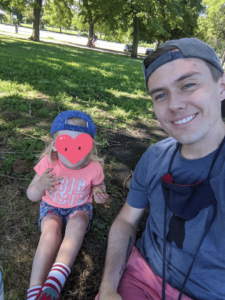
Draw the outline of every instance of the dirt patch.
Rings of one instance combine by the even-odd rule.
[[[31,168],[27,165],[25,161],[18,159],[17,158],[13,166],[13,171],[16,173],[27,173],[31,172]]]
[[[101,156],[106,156],[105,165],[105,180],[108,191],[110,195],[110,201],[105,205],[98,205],[93,202],[94,216],[90,232],[85,236],[83,244],[73,267],[70,275],[60,296],[60,300],[93,300],[98,291],[102,276],[106,251],[108,232],[113,221],[126,201],[127,194],[134,169],[141,156],[151,144],[159,141],[167,136],[160,128],[156,121],[153,127],[148,127],[142,124],[134,129],[120,131],[116,131],[100,128],[98,129],[106,133],[109,146],[101,151]],[[0,241],[1,246],[0,251],[0,268],[2,269],[4,277],[5,293],[8,299],[25,299],[26,291],[29,286],[30,273],[34,255],[39,241],[40,233],[37,227],[37,223],[39,215],[39,202],[34,203],[28,200],[26,194],[26,189],[31,180],[20,180],[22,173],[15,173],[19,169],[14,169],[15,174],[11,177],[0,176],[0,222],[1,226]],[[148,211],[139,226],[138,233],[138,238],[144,230]],[[8,143],[2,138],[1,152]]]

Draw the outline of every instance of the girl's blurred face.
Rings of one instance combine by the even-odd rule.
[[[79,135],[84,133],[82,132],[80,132],[68,130],[61,130],[56,133],[56,136],[54,140],[52,140],[52,149],[58,153],[58,157],[62,164],[66,167],[70,169],[75,169],[73,170],[81,169],[85,167],[89,164],[88,158],[88,154],[84,157],[78,162],[76,164],[72,164],[67,158],[58,152],[55,146],[56,140],[59,136],[63,135],[67,135],[74,139]]]

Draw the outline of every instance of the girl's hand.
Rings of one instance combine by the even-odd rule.
[[[39,185],[42,190],[57,190],[53,187],[56,185],[60,184],[60,183],[63,178],[61,177],[52,177],[56,174],[55,173],[51,173],[49,172],[53,170],[53,168],[47,168],[43,173],[38,182]]]
[[[108,198],[109,200],[109,195],[104,191],[106,191],[105,184],[104,186],[94,187],[93,190],[93,194],[95,202],[101,204],[107,202]],[[103,190],[101,191],[98,190]]]

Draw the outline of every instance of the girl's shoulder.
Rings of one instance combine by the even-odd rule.
[[[47,168],[52,168],[54,165],[51,163],[49,158],[47,154],[45,155],[37,162],[36,166],[40,166],[41,168],[41,166]]]
[[[89,164],[89,166],[92,168],[96,168],[94,169],[99,168],[97,169],[101,168],[102,170],[102,168],[101,164],[97,161],[91,161]]]

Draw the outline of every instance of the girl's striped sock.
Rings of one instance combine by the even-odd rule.
[[[41,286],[34,286],[27,290],[27,300],[34,300],[39,292],[41,288]]]
[[[48,296],[46,295],[51,295],[51,300],[55,300],[59,298],[60,293],[65,283],[65,282],[71,271],[68,266],[62,263],[55,263],[52,267],[52,268],[47,278],[45,283],[42,287],[41,291],[35,300],[41,300],[50,299],[46,297]]]

